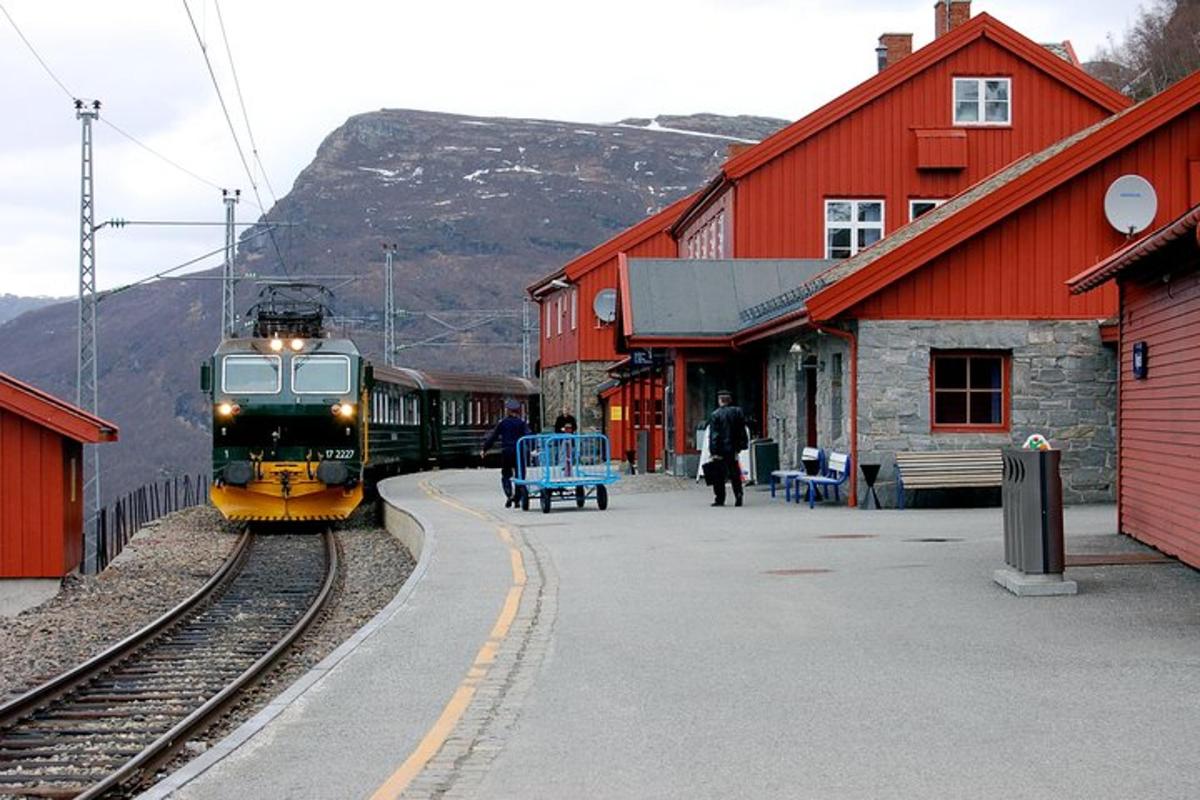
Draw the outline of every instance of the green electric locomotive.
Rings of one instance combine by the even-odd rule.
[[[202,389],[211,399],[213,442],[211,502],[230,520],[343,520],[361,503],[365,486],[387,475],[439,466],[465,465],[478,456],[480,441],[504,413],[502,404],[510,398],[521,402],[526,413],[537,415],[535,383],[522,378],[431,372],[371,365],[350,339],[324,336],[323,309],[275,300],[258,305],[253,337],[225,339],[202,369]]]

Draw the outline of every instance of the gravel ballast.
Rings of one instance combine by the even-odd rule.
[[[12,617],[0,617],[0,703],[71,668],[145,626],[199,589],[224,561],[237,539],[237,529],[225,522],[214,508],[196,507],[171,514],[143,529],[105,571],[96,576],[68,575],[56,597]]]
[[[218,512],[210,508],[194,508],[170,515],[142,530],[101,576],[68,576],[57,596],[12,618],[0,617],[0,702],[20,694],[114,644],[154,620],[201,587],[222,564],[236,542],[239,528],[224,521]],[[341,644],[394,598],[416,565],[405,547],[380,526],[375,508],[363,508],[335,530],[341,568],[330,601],[301,638],[257,684],[243,694],[237,705],[187,746],[174,761],[158,773],[161,778],[244,722]]]

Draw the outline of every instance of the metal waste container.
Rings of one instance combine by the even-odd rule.
[[[750,479],[753,484],[761,486],[768,485],[771,473],[779,469],[779,443],[770,438],[763,438],[750,441]]]
[[[1008,565],[1026,574],[1062,574],[1064,567],[1064,540],[1062,490],[1060,471],[1061,451],[1006,448],[1003,452],[1003,469],[1002,492],[1005,558]]]
[[[650,463],[650,430],[637,430],[635,437],[635,466],[637,474],[645,474],[649,471]]]

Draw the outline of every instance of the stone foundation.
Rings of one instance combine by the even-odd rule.
[[[1116,353],[1101,343],[1096,321],[1008,321],[1004,322],[864,321],[858,322],[858,440],[860,461],[883,465],[876,487],[885,506],[895,506],[894,452],[994,448],[1020,445],[1031,433],[1041,433],[1064,452],[1062,462],[1064,500],[1069,503],[1112,502],[1115,496]],[[850,406],[848,344],[830,335],[808,334],[773,346],[768,353],[768,413],[772,436],[781,443],[781,463],[794,469],[806,431],[803,365],[806,357],[817,371],[818,443],[827,450],[847,450]],[[930,354],[933,349],[1004,350],[1011,354],[1011,430],[1001,433],[944,433],[931,431]],[[834,420],[836,360],[841,355],[841,420]]]
[[[552,428],[553,422],[565,405],[577,418],[580,428],[579,432],[598,432],[603,430],[602,408],[597,395],[599,386],[609,379],[607,368],[613,362],[603,361],[568,362],[569,363],[543,369],[541,375],[542,410],[544,427],[548,430]]]

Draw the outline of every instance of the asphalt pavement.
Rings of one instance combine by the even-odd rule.
[[[413,510],[435,535],[436,547],[424,575],[392,616],[277,717],[173,796],[186,798],[248,796],[333,798],[378,796],[516,798],[1194,798],[1200,796],[1200,573],[1176,563],[1069,568],[1078,596],[1019,599],[992,582],[992,571],[1003,564],[1000,509],[875,511],[790,505],[751,488],[745,508],[708,508],[709,494],[689,484],[631,482],[614,486],[609,510],[559,505],[549,514],[504,509],[492,472],[464,471],[398,478],[388,486],[392,502]],[[1068,553],[1126,553],[1146,549],[1117,533],[1113,506],[1069,508],[1066,519]]]

